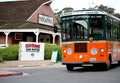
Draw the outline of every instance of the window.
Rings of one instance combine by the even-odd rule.
[[[112,24],[110,22],[106,22],[107,31],[106,35],[107,37],[107,39],[111,39],[112,37],[112,32],[111,28]]]
[[[90,32],[90,37],[92,37],[94,39],[98,39],[96,40],[104,38],[103,37],[103,24],[100,18],[91,18],[90,21],[90,28],[89,32],[90,30],[89,34]]]
[[[70,23],[63,23],[62,28],[63,26],[62,31],[62,39],[65,40],[69,40],[73,37],[72,36],[71,30],[72,28]]]
[[[88,31],[86,27],[85,27],[79,23],[74,23],[73,28],[73,38],[79,40],[83,39],[87,39],[88,38],[87,34],[88,36]]]
[[[22,33],[15,33],[15,40],[22,40]]]

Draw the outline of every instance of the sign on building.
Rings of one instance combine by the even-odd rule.
[[[19,60],[23,61],[30,60],[44,60],[44,43],[40,43],[30,42],[20,42],[19,45]]]
[[[53,26],[53,18],[45,15],[39,14],[39,23],[42,24],[50,26]]]

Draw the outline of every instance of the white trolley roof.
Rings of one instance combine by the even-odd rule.
[[[61,14],[61,17],[71,16],[78,15],[89,15],[96,14],[101,15],[105,15],[117,20],[120,21],[120,19],[112,15],[107,13],[107,12],[100,10],[79,10],[75,11],[64,13]]]

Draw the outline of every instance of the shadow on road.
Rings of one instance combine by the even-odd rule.
[[[105,71],[102,67],[100,68],[99,66],[99,68],[92,66],[88,66],[90,67],[75,67],[73,71],[74,72],[101,72]],[[119,67],[120,67],[120,65],[118,63],[114,63],[112,64],[111,65],[111,66],[109,70],[107,71],[110,71],[115,69]]]

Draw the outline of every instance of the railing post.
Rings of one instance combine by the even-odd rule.
[[[6,37],[5,44],[7,48],[8,45],[8,36],[10,32],[5,31],[4,34],[5,32]]]

